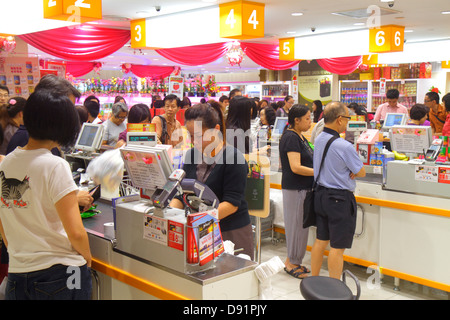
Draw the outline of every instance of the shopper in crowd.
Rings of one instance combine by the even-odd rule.
[[[252,149],[252,144],[250,140],[250,132],[252,109],[254,103],[249,98],[242,96],[236,96],[230,100],[229,108],[226,123],[227,134],[226,137],[226,141],[241,152],[245,154],[251,153]]]
[[[270,105],[276,112],[280,107],[280,105],[278,103],[274,102],[270,103]],[[281,105],[284,105],[284,101],[279,101],[283,104]]]
[[[98,100],[91,98],[92,99],[87,99],[85,100],[83,105],[86,109],[88,113],[88,118],[87,122],[95,124],[99,124],[102,122],[101,121],[98,117],[98,115],[100,111],[100,105],[98,101]]]
[[[276,111],[276,116],[279,117],[288,117],[288,114],[290,109],[294,104],[294,100],[292,96],[289,95],[284,98],[284,105]]]
[[[292,276],[298,278],[303,278],[310,272],[306,267],[302,265],[306,250],[309,228],[303,229],[303,204],[307,191],[312,188],[314,172],[313,167],[313,152],[307,140],[301,133],[309,130],[311,126],[311,113],[309,108],[303,105],[295,105],[289,110],[288,120],[289,126],[284,132],[280,140],[279,148],[280,158],[282,169],[282,183],[283,206],[287,251],[287,257],[285,261],[285,271]]]
[[[90,271],[91,255],[87,233],[81,219],[77,198],[78,187],[75,185],[69,165],[64,159],[52,155],[50,150],[57,146],[69,146],[74,144],[79,130],[79,119],[74,105],[68,97],[51,90],[39,90],[30,95],[24,109],[24,122],[29,133],[29,141],[25,147],[16,149],[0,163],[0,174],[2,178],[2,203],[0,207],[0,231],[9,253],[9,266],[6,300],[71,299],[90,299],[92,285]],[[70,277],[77,273],[78,288],[70,288]]]
[[[450,93],[447,93],[442,99],[447,115],[445,123],[442,130],[442,135],[445,136],[450,136]]]
[[[75,106],[79,117],[79,121],[81,126],[86,122],[88,122],[88,112],[85,106],[83,105],[77,105]]]
[[[183,169],[186,173],[186,178],[195,179],[207,185],[220,200],[218,211],[223,241],[229,240],[235,244],[235,249],[243,249],[243,253],[253,258],[254,254],[253,234],[248,209],[248,205],[245,196],[246,181],[248,172],[248,165],[242,153],[231,145],[227,145],[223,138],[225,129],[221,110],[207,104],[200,104],[194,106],[186,111],[185,116],[186,127],[195,146],[186,153]],[[184,208],[183,197],[178,197],[171,202],[171,206],[177,208]]]
[[[429,110],[430,110],[426,105],[422,104],[416,104],[410,108],[410,120],[408,123],[408,125],[430,126],[430,122],[428,119]]]
[[[379,123],[384,122],[387,113],[403,113],[408,114],[408,109],[404,106],[398,103],[399,96],[400,94],[398,90],[396,89],[391,89],[386,92],[386,96],[387,102],[382,104],[378,106],[375,113],[374,120],[376,123],[381,122]]]
[[[433,135],[438,135],[439,137],[442,133],[442,129],[446,120],[447,112],[444,106],[440,104],[440,97],[438,93],[434,92],[428,92],[425,96],[424,100],[424,104],[430,109],[429,115],[428,116],[432,130]]]
[[[126,129],[126,125],[125,121],[127,117],[128,113],[128,108],[123,102],[117,102],[112,107],[112,111],[110,119],[109,119],[103,123],[104,131],[102,145],[115,147],[117,143],[119,138],[119,134]]]
[[[191,101],[186,95],[181,102],[181,108],[183,109],[187,109],[191,107],[192,105]]]
[[[160,108],[164,106],[164,104],[160,96],[158,95],[153,95],[152,98],[151,108]]]
[[[275,110],[271,107],[270,106],[263,108],[260,112],[260,125],[258,129],[257,136],[258,141],[257,142],[257,146],[261,146],[265,145],[270,141],[273,128],[276,119],[276,115]]]
[[[6,155],[7,147],[12,137],[19,128],[23,123],[23,112],[26,101],[26,99],[19,97],[14,97],[9,99],[7,108],[9,121],[3,131],[3,142],[0,147],[0,155]]]
[[[126,99],[125,101],[124,97],[120,96],[116,96],[114,101],[114,105],[115,104],[120,102],[126,105]]]
[[[128,123],[130,124],[151,123],[151,116],[149,107],[145,104],[136,104],[131,107],[128,114]],[[119,134],[119,139],[117,145],[116,143],[116,148],[120,148],[122,146],[126,144],[127,138],[127,134],[128,130],[126,128],[124,131]]]
[[[355,177],[365,177],[365,171],[364,166],[352,144],[339,137],[345,130],[350,119],[349,112],[346,106],[339,102],[332,102],[326,106],[324,113],[324,120],[325,126],[322,133],[316,138],[313,158],[315,179],[319,170],[326,145],[332,137],[338,137],[330,146],[323,165],[315,194],[316,225],[317,223],[316,237],[311,254],[311,262],[312,276],[318,276],[321,268],[324,252],[329,244],[331,248],[328,257],[328,268],[330,277],[340,279],[343,269],[343,255],[346,248],[351,248],[356,224],[357,209],[356,202],[353,192],[356,186]]]
[[[242,96],[242,92],[241,90],[236,88],[236,89],[231,90],[229,96],[229,100],[231,100],[236,96]]]
[[[315,100],[314,102],[313,100],[312,108],[314,119],[313,117],[313,122],[316,123],[322,118],[323,114],[323,105],[321,101],[319,100]]]
[[[223,95],[219,98],[219,102],[221,103],[221,109],[224,116],[224,119],[226,119],[228,114],[229,102],[229,97],[225,95]]]
[[[7,86],[1,85],[0,86],[0,124],[4,130],[9,121],[9,118],[7,110],[8,103],[9,97],[9,90]]]
[[[261,110],[267,107],[268,105],[269,107],[269,102],[267,100],[263,99],[261,100],[260,100],[258,104],[259,108],[259,110]]]
[[[356,103],[351,103],[346,107],[350,110],[349,111],[350,116],[364,116],[364,120],[367,124],[369,129],[369,123],[368,116],[367,112],[364,107]],[[345,134],[345,139],[351,143],[353,144],[354,142],[354,138],[355,132],[353,131],[347,131],[346,129]]]
[[[84,104],[89,101],[93,101],[97,102],[98,105],[100,105],[100,101],[99,98],[94,95],[89,95],[91,96],[86,97],[83,104]]]
[[[155,125],[158,138],[158,141],[163,144],[169,144],[175,147],[183,142],[183,137],[180,122],[176,119],[176,115],[181,106],[181,102],[179,98],[175,95],[171,94],[172,95],[167,95],[164,99],[164,114],[160,115],[154,117],[152,121]]]

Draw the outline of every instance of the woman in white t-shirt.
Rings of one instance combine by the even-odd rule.
[[[120,133],[124,131],[127,127],[125,120],[128,115],[128,108],[126,104],[122,102],[117,102],[112,107],[112,111],[111,118],[104,122],[103,125],[105,129],[103,137],[102,145],[107,145],[113,147],[115,147],[119,140]]]
[[[22,148],[17,148],[7,156],[0,164],[1,196],[0,201],[0,231],[9,254],[8,280],[6,290],[6,299],[12,300],[45,299],[89,299],[92,287],[90,273],[91,256],[87,234],[82,223],[77,200],[78,189],[73,180],[68,163],[63,158],[53,156],[50,150],[57,146],[71,146],[75,141],[80,128],[77,112],[73,103],[67,96],[56,94],[49,90],[38,90],[30,96],[24,108],[24,122],[29,134],[28,144]]]

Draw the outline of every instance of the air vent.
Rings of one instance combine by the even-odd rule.
[[[354,18],[355,19],[366,19],[372,15],[373,13],[371,12],[367,13],[367,8],[362,8],[364,9],[359,9],[347,11],[337,12],[332,13],[332,14],[337,15]],[[380,7],[380,12],[381,16],[400,13],[400,11],[384,8]]]

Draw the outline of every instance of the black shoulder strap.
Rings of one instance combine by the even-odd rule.
[[[445,121],[441,119],[436,115],[434,115],[435,118],[442,123],[445,124]]]
[[[333,136],[327,143],[325,147],[321,162],[321,164],[319,168],[319,171],[317,177],[314,182],[313,186],[313,190],[316,186],[318,181],[319,181],[320,173],[324,163],[325,158],[327,154],[328,150],[330,146],[335,140],[339,138],[339,136]]]
[[[159,115],[158,116],[160,119],[162,127],[162,130],[160,140],[163,145],[164,143],[165,145],[168,134],[167,129],[167,124],[166,120],[163,116]]]

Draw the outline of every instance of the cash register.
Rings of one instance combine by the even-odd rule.
[[[187,274],[213,268],[216,259],[221,254],[215,255],[218,247],[223,245],[214,235],[220,230],[219,222],[214,216],[217,212],[219,201],[214,193],[205,185],[193,179],[186,179],[184,171],[180,169],[174,171],[167,149],[160,145],[151,147],[134,145],[128,145],[120,150],[127,172],[134,186],[140,189],[140,194],[116,199],[113,202],[116,244],[115,250],[137,259],[153,263]],[[196,202],[198,206],[188,205],[189,210],[172,208],[168,205],[176,195],[180,195],[191,204]],[[188,258],[192,256],[193,249],[199,256],[208,252],[213,253],[207,263],[201,263],[201,260],[194,262]],[[197,219],[205,218],[212,223],[208,224],[208,228],[194,230],[191,222]],[[203,235],[210,235],[209,239]]]

